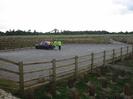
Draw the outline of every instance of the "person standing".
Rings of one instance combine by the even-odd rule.
[[[61,41],[57,41],[58,43],[58,49],[61,50],[62,42]]]
[[[56,47],[58,46],[57,41],[53,41],[53,46]]]

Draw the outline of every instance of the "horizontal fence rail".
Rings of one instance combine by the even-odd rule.
[[[18,79],[19,77],[20,72],[18,71],[19,65],[17,62],[9,60],[10,59],[0,58],[0,82],[4,82],[2,83],[0,83],[0,88],[13,90],[17,90],[21,88],[19,86],[20,84],[20,83]],[[10,68],[14,67],[16,69],[13,70]],[[8,85],[8,84],[12,84],[13,85]],[[6,79],[9,78],[11,79]]]
[[[89,53],[83,56],[77,56],[65,59],[62,59],[58,60],[54,59],[50,61],[44,62],[45,61],[40,62],[26,63],[20,62],[16,62],[6,59],[0,58],[0,65],[2,62],[2,66],[0,68],[1,74],[2,72],[11,73],[15,75],[19,77],[18,78],[17,81],[13,80],[11,80],[18,84],[18,88],[23,95],[24,91],[24,90],[35,87],[47,84],[51,82],[55,84],[54,85],[57,83],[55,82],[66,78],[73,77],[76,79],[77,79],[80,73],[88,72],[88,71],[92,72],[94,68],[96,68],[100,66],[104,66],[109,63],[115,63],[115,61],[121,60],[121,61],[128,57],[133,55],[133,46],[132,46],[128,45],[130,46],[109,50],[105,50],[101,52],[91,53],[91,54]],[[7,68],[5,68],[4,63],[8,63],[16,66],[17,69],[15,71]],[[3,79],[7,79],[9,78],[5,78]]]

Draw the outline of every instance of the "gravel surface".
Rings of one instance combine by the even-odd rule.
[[[57,50],[59,49],[57,48],[53,50],[41,50],[33,48],[31,49],[24,49],[12,51],[1,51],[0,53],[0,57],[3,58],[4,58],[18,62],[19,61],[23,61],[25,63],[33,62],[46,61],[50,61],[55,58],[55,59],[70,58],[71,58],[77,55],[79,56],[88,55],[93,52],[95,53],[97,52],[101,52],[105,50],[109,50],[116,49],[126,46],[128,46],[126,44],[116,43],[112,44],[66,44],[63,46],[61,51]],[[37,70],[41,69],[52,68],[52,64],[51,63],[49,64],[45,64],[29,65],[24,67],[24,72],[29,72],[33,70]],[[25,74],[24,79],[25,77],[25,81],[32,79],[34,79],[43,76],[49,75],[52,73],[49,71],[41,71],[43,72],[38,72],[30,74]],[[12,80],[19,81],[19,76],[15,74],[2,71],[0,71],[0,77]],[[18,72],[18,66],[8,63],[7,63],[0,61],[0,68],[4,68],[13,71]],[[58,72],[62,72],[63,74],[64,70],[70,71],[69,70],[70,68],[71,70],[74,66],[72,68],[68,67],[60,68],[56,71]],[[68,61],[58,62],[57,65],[63,65],[74,62],[74,60],[70,60],[68,63]],[[98,59],[102,59],[102,60],[104,59],[100,58]],[[83,65],[81,64],[80,64],[81,66]]]
[[[98,52],[106,50],[116,49],[121,47],[123,46],[127,46],[124,44],[65,44],[62,48],[62,50],[61,51],[57,50],[59,49],[57,48],[53,50],[47,50],[33,49],[35,48],[29,49],[25,49],[13,51],[9,51],[3,52],[5,51],[0,52],[0,57],[3,58],[9,59],[15,61],[33,62],[40,61],[44,61],[51,60],[55,58],[56,59],[69,58],[74,56],[77,55],[79,56],[88,54],[92,52]]]
[[[5,91],[1,89],[0,90],[0,99],[19,99],[21,98],[17,98],[12,95],[12,94]]]

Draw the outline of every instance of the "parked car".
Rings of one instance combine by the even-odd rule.
[[[34,46],[36,47],[34,48],[39,49],[54,49],[56,47],[51,43],[53,42],[47,41],[42,41]]]

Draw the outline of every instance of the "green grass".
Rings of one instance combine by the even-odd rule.
[[[133,81],[133,73],[129,73],[127,72],[124,74],[128,76],[128,79],[122,80],[123,79],[118,79],[118,75],[121,75],[119,70],[117,70],[110,68],[104,68],[103,67],[102,72],[106,72],[105,73],[98,73],[94,71],[94,73],[85,74],[84,77],[80,78],[76,84],[75,83],[75,88],[76,88],[80,95],[80,98],[83,99],[91,99],[90,96],[85,96],[86,91],[87,93],[88,87],[86,84],[88,82],[92,82],[93,85],[94,83],[96,90],[96,99],[102,99],[108,97],[108,99],[114,99],[115,94],[116,95],[119,95],[123,90],[123,86],[127,83],[129,83],[131,86],[131,88],[133,88],[133,84],[132,86]],[[69,95],[70,91],[70,90],[67,85],[67,81],[63,81],[58,84],[57,85],[56,90],[61,94],[57,94],[57,95],[52,98],[54,99],[70,99]],[[48,86],[42,86],[42,87],[36,90],[35,91],[34,95],[35,99],[51,99],[49,98],[45,95],[45,94],[49,88]],[[9,80],[0,79],[0,85],[2,85],[4,87],[8,87],[12,88],[17,87],[15,83]],[[102,88],[102,84],[100,80],[98,79],[99,75],[100,74],[100,77],[105,77],[108,83],[108,88],[112,89],[108,92],[104,92]],[[117,76],[115,77],[117,80],[115,84],[110,83],[110,82],[112,78],[113,77],[106,74],[110,72],[117,73]],[[133,60],[127,60],[121,63],[116,63],[118,64],[122,64],[129,63],[127,64],[125,65],[128,66],[132,68],[133,68],[133,67],[129,66],[132,64]],[[123,99],[122,97],[121,99]]]
[[[124,65],[129,67],[133,67],[133,60],[128,60],[118,63],[120,65]]]
[[[118,70],[116,70],[112,68],[104,68],[104,72],[106,73],[100,73],[102,74],[101,76],[106,78],[106,79],[108,83],[108,88],[110,88],[110,91],[108,92],[104,92],[102,88],[102,83],[98,80],[98,76],[97,73],[94,73],[86,75],[76,83],[75,87],[78,91],[80,95],[80,98],[83,99],[90,99],[89,96],[87,97],[83,94],[87,91],[87,87],[86,82],[91,82],[95,85],[96,89],[96,99],[102,99],[104,97],[108,97],[108,99],[114,99],[114,97],[119,95],[123,92],[123,88],[126,83],[129,83],[131,86],[131,88],[133,88],[133,84],[132,86],[133,81],[133,73],[126,72],[125,75],[129,76],[127,77],[129,78],[122,80],[124,79],[120,79],[119,80],[118,75],[121,75],[121,72]],[[57,91],[60,92],[60,95],[55,95],[53,99],[69,99],[68,92],[69,94],[69,89],[66,82],[62,82],[62,83],[57,85]],[[44,99],[44,94],[42,94],[46,91],[45,88],[41,88],[43,89],[37,91],[39,92],[35,95],[39,97],[36,99]],[[116,73],[117,76],[114,75],[116,79],[116,80],[115,84],[109,82],[112,80],[112,76],[107,75],[107,73],[108,73],[111,72]],[[117,63],[120,64],[126,64],[126,67],[127,66],[131,67],[133,62],[133,60],[127,60],[121,63]],[[122,96],[121,99],[123,99]],[[127,64],[125,63],[129,63]],[[46,97],[45,99],[47,99]]]
[[[39,42],[43,40],[60,40],[64,43],[94,43],[98,44],[105,43],[109,43],[109,39],[112,38],[119,41],[133,43],[133,35],[131,34],[116,34],[96,35],[90,34],[92,35],[87,34],[89,35],[35,35],[19,36],[0,36],[0,50],[5,49],[23,48],[26,47],[33,47],[37,41],[38,42]]]
[[[107,39],[104,35],[37,35],[35,36],[1,36],[0,39],[0,49],[12,49],[17,48],[30,47],[34,46],[37,42],[39,42],[43,40],[60,40],[64,43],[99,43],[97,44],[102,43],[109,43],[108,37]]]
[[[19,86],[13,81],[4,79],[0,79],[0,88],[7,90],[5,91],[10,91],[11,93],[16,94],[18,92],[19,88]]]
[[[2,79],[0,79],[0,85],[6,87],[14,87],[12,88],[16,87],[15,88],[17,87],[15,82],[10,80]]]

